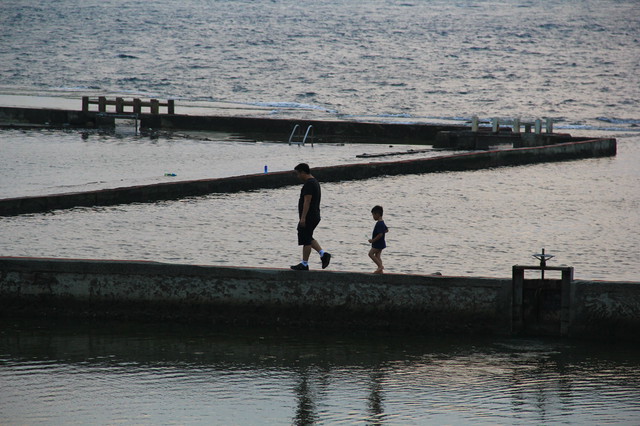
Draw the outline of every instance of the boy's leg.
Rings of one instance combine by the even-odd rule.
[[[381,250],[372,247],[369,253],[369,256],[378,267],[379,270],[383,269],[382,263],[379,257]]]

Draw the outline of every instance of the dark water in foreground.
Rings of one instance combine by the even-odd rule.
[[[163,324],[37,322],[4,319],[0,324],[0,423],[5,424],[301,424],[503,424],[634,424],[640,415],[640,350],[637,346],[530,339],[419,336],[364,333],[330,333],[275,330],[214,329]]]

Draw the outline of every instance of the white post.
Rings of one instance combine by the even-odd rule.
[[[478,132],[479,122],[478,118],[475,114],[472,118],[472,127],[471,131],[474,132]]]
[[[520,134],[520,118],[514,118],[513,123],[513,133],[518,134]]]
[[[497,118],[493,118],[492,121],[492,129],[493,133],[498,133],[499,127],[499,119]]]
[[[536,119],[535,124],[535,134],[541,134],[542,124],[541,120],[540,119]]]
[[[553,122],[551,118],[547,118],[546,121],[546,133],[550,134],[553,133]]]

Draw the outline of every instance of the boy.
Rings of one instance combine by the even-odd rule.
[[[367,241],[373,245],[369,253],[369,256],[378,267],[374,274],[382,274],[384,269],[381,259],[381,254],[383,249],[386,248],[385,235],[388,231],[388,229],[383,220],[383,208],[377,204],[371,211],[374,220],[376,220],[376,224],[374,228],[372,238]]]

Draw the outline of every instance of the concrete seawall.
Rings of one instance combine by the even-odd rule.
[[[391,140],[395,143],[432,144],[439,132],[468,129],[468,126],[454,125],[361,122],[342,120],[312,120],[217,116],[201,116],[174,114],[143,114],[138,114],[141,130],[201,130],[237,133],[251,139],[261,140],[268,139],[286,142],[295,125],[300,125],[303,130],[312,124],[316,142],[347,142],[386,143]],[[38,127],[44,126],[62,128],[89,128],[114,127],[114,117],[93,111],[88,111],[36,108],[0,107],[0,122],[6,126],[27,127],[31,126]]]
[[[355,164],[313,168],[314,175],[324,182],[332,182],[367,179],[376,177],[449,171],[460,171],[558,161],[616,155],[616,139],[593,139],[536,147],[486,151],[454,155],[402,161]],[[86,206],[104,206],[140,202],[150,202],[217,193],[227,193],[263,189],[271,189],[299,184],[291,172],[277,172],[266,174],[260,174],[222,178],[162,183],[149,185],[81,192],[0,199],[0,216],[7,216]]]
[[[0,258],[0,307],[3,316],[58,316],[193,321],[255,325],[280,325],[306,327],[336,327],[340,328],[418,330],[428,332],[515,334],[524,331],[536,335],[536,327],[514,328],[514,286],[513,279],[406,275],[376,275],[359,273],[322,271],[298,272],[289,270],[180,265],[145,262],[17,258]],[[640,340],[640,284],[632,283],[573,281],[570,285],[569,322],[565,336],[582,338]],[[560,320],[550,333],[548,322],[544,334],[560,335]],[[559,310],[555,302],[534,309]]]

